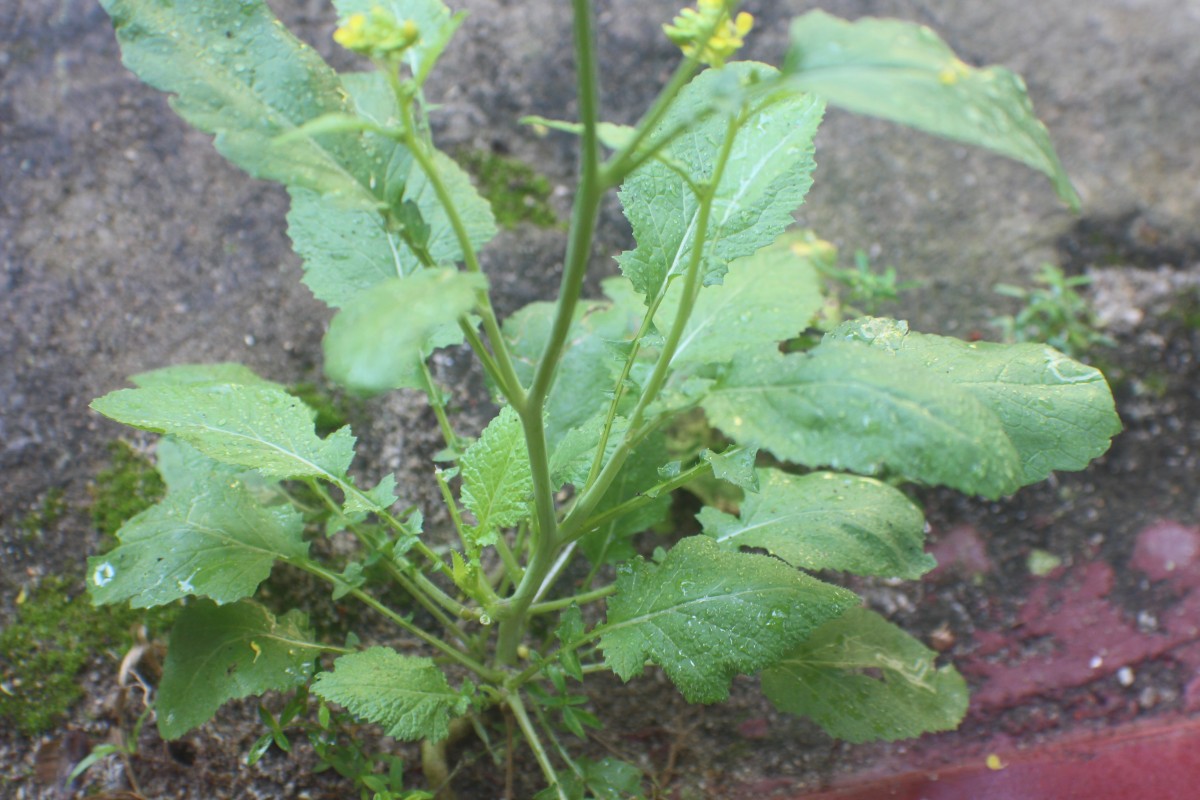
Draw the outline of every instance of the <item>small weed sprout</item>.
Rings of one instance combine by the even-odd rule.
[[[1000,333],[1004,342],[1042,342],[1075,357],[1083,356],[1099,346],[1110,347],[1116,343],[1099,329],[1095,313],[1079,290],[1091,284],[1091,277],[1086,275],[1068,277],[1059,266],[1044,262],[1039,273],[1034,279],[1035,287],[1025,288],[1008,284],[995,285],[996,293],[1019,300],[1022,305],[1016,315],[1005,315],[994,318],[991,323]]]

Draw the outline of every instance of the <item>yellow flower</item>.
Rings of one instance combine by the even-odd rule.
[[[663,25],[664,32],[670,40],[680,47],[686,57],[696,56],[702,62],[719,68],[743,46],[745,37],[753,27],[753,16],[742,11],[732,20],[726,0],[697,0],[697,8],[683,8],[671,25]]]
[[[359,13],[352,14],[333,33],[334,41],[346,49],[377,59],[395,58],[419,40],[419,30],[412,20],[401,21],[384,8],[375,5],[367,14]]]
[[[366,26],[366,14],[357,13],[352,15],[339,27],[335,31],[333,35],[335,42],[347,49],[354,50],[362,46],[367,41],[364,33]]]

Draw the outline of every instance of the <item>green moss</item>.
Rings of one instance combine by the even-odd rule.
[[[31,736],[52,728],[84,692],[77,679],[80,669],[106,656],[115,670],[123,653],[134,643],[134,631],[143,624],[154,634],[164,631],[175,614],[174,606],[148,611],[120,606],[93,608],[81,577],[52,575],[20,593],[14,620],[0,632],[0,723]],[[149,460],[124,441],[110,443],[111,464],[94,478],[90,515],[96,527],[106,535],[113,535],[125,521],[155,503],[165,492],[162,480]],[[32,535],[55,523],[67,510],[60,489],[47,492],[40,509],[17,522],[17,527]]]
[[[114,535],[123,523],[160,500],[165,493],[165,485],[151,461],[127,443],[119,440],[110,443],[108,448],[111,456],[111,465],[96,475],[92,491],[93,501],[90,511],[92,520],[98,530],[109,536]]]
[[[147,617],[146,612],[122,607],[94,608],[83,590],[83,580],[51,575],[24,597],[17,610],[14,621],[0,633],[0,721],[26,735],[34,735],[50,729],[84,693],[76,678],[78,673],[90,660],[107,651],[111,651],[114,668],[121,655],[133,642],[133,630]],[[157,628],[165,623],[164,612],[157,612],[154,621]]]
[[[506,228],[512,228],[524,221],[541,227],[554,227],[560,222],[548,202],[551,190],[549,182],[545,177],[520,160],[480,150],[462,150],[454,157],[475,178],[480,192],[491,205],[498,224]]]
[[[67,504],[64,498],[64,493],[61,488],[55,487],[48,490],[43,497],[41,504],[36,510],[16,520],[13,526],[28,539],[39,535],[46,529],[54,525],[67,512]]]

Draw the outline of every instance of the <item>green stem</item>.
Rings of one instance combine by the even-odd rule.
[[[487,374],[498,388],[504,386],[504,378],[496,361],[473,326],[464,318],[459,320],[459,325],[466,340]]]
[[[519,581],[523,572],[512,550],[502,535],[498,535],[495,545],[498,554],[510,579],[514,584]]]
[[[562,541],[572,541],[584,533],[584,524],[611,484],[633,450],[646,409],[656,400],[669,373],[670,365],[688,322],[700,284],[700,272],[713,203],[739,127],[742,122],[740,115],[731,118],[711,177],[699,199],[695,236],[690,261],[686,270],[679,308],[666,337],[653,371],[645,385],[638,403],[629,418],[629,427],[611,458],[592,485],[577,502],[561,525]]]
[[[540,704],[533,702],[532,706],[534,714],[546,737],[554,747],[560,757],[577,776],[582,776],[582,772],[555,734],[553,728]]]
[[[656,138],[651,146],[641,150],[643,144],[667,114],[678,95],[699,70],[702,65],[699,59],[707,44],[721,27],[726,19],[732,19],[741,3],[735,2],[729,10],[729,15],[718,17],[697,43],[693,55],[681,62],[655,101],[639,121],[630,140],[609,158],[602,171],[602,182],[605,187],[610,188],[618,185],[631,173],[662,150],[681,134],[694,128],[701,121],[718,110],[714,108],[706,109],[680,123],[666,133]],[[690,183],[690,178],[683,178]]]
[[[564,655],[575,651],[602,635],[606,626],[600,625],[588,632],[579,640],[561,646],[542,661],[530,665],[515,675],[510,675],[504,684],[505,688],[514,691],[543,671],[548,663],[559,659]]]
[[[669,80],[652,105],[638,122],[632,137],[623,147],[612,155],[604,166],[602,174],[602,182],[605,187],[613,187],[619,185],[628,174],[648,157],[638,151],[667,113],[678,95],[698,71],[701,65],[696,55],[684,60],[676,69]],[[658,151],[657,145],[651,152]]]
[[[557,772],[549,758],[517,692],[511,692],[505,700],[511,710],[539,765],[548,784],[556,790],[559,800],[570,800],[559,782]]]
[[[613,397],[608,409],[593,461],[581,492],[585,493],[600,473],[612,429],[620,402],[624,395],[625,386],[633,367],[640,352],[642,339],[652,326],[654,317],[666,293],[660,293],[647,310],[632,342],[629,354],[625,360],[622,371],[614,386]]]
[[[558,544],[557,518],[550,478],[543,416],[546,399],[567,339],[586,272],[603,189],[599,183],[599,148],[596,127],[599,118],[597,70],[594,51],[593,10],[590,0],[572,0],[574,11],[574,40],[580,114],[583,126],[580,181],[573,209],[563,277],[550,335],[537,366],[533,382],[523,404],[517,407],[521,418],[532,468],[536,527],[532,533],[530,562],[515,591],[502,609],[497,658],[498,664],[512,664],[524,629],[526,612],[553,563]]]
[[[449,630],[458,631],[452,619],[442,614],[438,606],[444,608],[456,617],[460,617],[464,607],[419,573],[414,573],[411,579],[385,553],[382,560],[390,574],[414,599],[439,620]],[[328,493],[316,478],[309,478],[305,482],[323,502],[333,515],[339,519],[371,552],[376,553],[381,550],[380,544],[346,516],[342,508]]]
[[[480,664],[469,656],[441,639],[429,633],[359,589],[351,589],[348,594],[384,616],[407,632],[439,651],[452,660],[475,673],[484,680],[494,683],[502,681],[504,677],[503,673]],[[294,560],[289,563],[335,586],[344,585],[337,575],[309,561]]]
[[[572,596],[535,604],[531,606],[528,613],[534,615],[548,613],[566,608],[574,604],[583,605],[605,598],[615,593],[616,588],[614,583],[604,587]]]
[[[401,110],[403,141],[426,176],[445,212],[463,254],[464,266],[468,272],[482,274],[482,270],[464,222],[453,199],[427,148],[428,144],[418,136],[412,110],[413,98],[401,88],[394,87]],[[524,402],[524,394],[514,368],[486,288],[477,291],[477,304],[485,331],[492,346],[492,357],[497,373],[495,377],[500,390],[516,408]]]
[[[470,539],[466,536],[462,519],[456,502],[444,475],[444,471],[440,468],[435,468],[434,475],[445,506],[449,514],[457,536],[465,551],[473,558],[477,555],[478,548],[473,546]]]
[[[711,465],[706,461],[701,461],[676,476],[653,487],[622,503],[586,520],[580,527],[578,536],[582,536],[601,527],[614,519],[622,517],[652,502],[660,496],[683,486],[711,469]]]
[[[421,358],[420,363],[420,372],[424,390],[429,398],[430,405],[434,411],[444,440],[448,449],[457,453],[460,439],[454,431],[446,413],[442,391],[436,384],[426,361]]]

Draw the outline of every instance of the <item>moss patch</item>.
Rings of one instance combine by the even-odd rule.
[[[83,590],[83,580],[51,575],[22,599],[13,623],[0,632],[0,720],[26,735],[34,735],[49,730],[84,693],[75,676],[88,662],[106,650],[112,650],[114,662],[133,642],[132,630],[146,618],[145,611],[119,607],[94,608]]]
[[[27,515],[18,519],[14,523],[14,527],[27,539],[38,536],[45,530],[55,524],[67,512],[67,504],[64,498],[64,491],[60,488],[56,487],[48,490],[43,497],[41,504],[38,508]]]
[[[93,608],[80,576],[53,575],[20,592],[14,620],[0,632],[0,722],[24,734],[35,735],[53,727],[84,692],[76,677],[83,667],[106,657],[114,666],[134,641],[134,631],[143,624],[155,634],[165,629],[176,613],[174,606],[148,611],[120,606]],[[117,440],[109,445],[111,464],[94,478],[90,515],[97,529],[110,537],[129,519],[160,500],[166,489],[153,464],[129,444]],[[35,535],[56,522],[67,511],[61,490],[50,490],[38,510],[15,523],[27,535]]]
[[[560,222],[548,202],[551,190],[549,182],[545,177],[520,160],[480,150],[462,150],[455,155],[455,159],[474,176],[480,192],[490,204],[498,224],[506,228],[512,228],[523,222],[543,227],[554,227]]]

